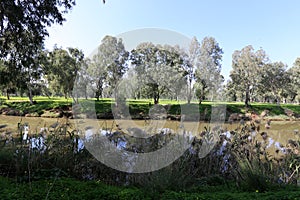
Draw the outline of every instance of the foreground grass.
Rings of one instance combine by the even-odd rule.
[[[7,178],[0,177],[0,199],[117,199],[123,200],[136,199],[136,200],[143,199],[202,199],[200,200],[209,199],[268,199],[287,199],[295,200],[300,198],[300,193],[299,188],[290,186],[272,191],[261,193],[259,191],[249,192],[240,192],[233,186],[226,185],[212,186],[199,186],[184,192],[166,191],[158,193],[153,192],[151,193],[145,189],[141,189],[133,187],[119,187],[106,185],[98,181],[82,181],[66,178],[49,179],[36,181],[29,183],[17,183]]]

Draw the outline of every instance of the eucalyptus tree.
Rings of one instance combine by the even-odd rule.
[[[55,23],[62,24],[65,19],[64,19],[63,15],[71,9],[75,4],[75,0],[45,0],[41,1],[25,0],[12,0],[8,1],[0,1],[0,58],[5,61],[9,67],[9,71],[17,77],[18,84],[24,87],[26,85],[31,103],[33,103],[31,93],[33,81],[32,78],[37,78],[39,71],[39,64],[35,62],[43,46],[45,37],[48,36],[47,26],[48,27]]]
[[[154,104],[158,104],[159,100],[162,95],[176,96],[184,84],[185,71],[182,66],[183,60],[180,54],[177,49],[169,45],[155,45],[152,43],[146,42],[138,45],[135,49],[131,51],[131,64],[133,65],[137,75],[139,84],[141,86],[141,92],[153,98]]]
[[[60,48],[55,47],[53,51],[49,53],[49,64],[47,72],[47,77],[49,84],[49,86],[54,93],[57,94],[63,93],[66,100],[70,96],[72,96],[72,93],[77,75],[80,69],[84,59],[84,55],[82,51],[75,48],[68,48],[67,50]]]
[[[228,80],[227,82],[224,90],[227,102],[228,101],[238,101],[239,97],[239,95],[237,93],[237,88],[236,90],[235,86],[231,80]]]
[[[219,91],[224,80],[223,76],[221,74],[221,64],[223,51],[217,42],[213,37],[205,37],[200,44],[194,36],[190,45],[190,62],[196,67],[195,74],[195,81],[196,95],[198,98],[200,103],[209,96],[213,99]]]
[[[195,67],[193,64],[194,60],[195,60],[194,56],[196,56],[195,52],[193,51],[195,50],[194,45],[193,47],[195,37],[193,38],[188,50],[184,49],[177,45],[174,46],[174,50],[178,53],[179,53],[181,61],[180,60],[181,66],[181,67],[184,71],[184,74],[183,74],[186,81],[186,91],[185,98],[187,99],[187,103],[190,104],[193,97],[193,82],[195,78]]]
[[[75,84],[74,88],[73,89],[73,96],[76,97],[76,102],[78,97],[83,97],[86,99],[88,99],[90,91],[89,91],[91,88],[89,86],[91,82],[90,76],[89,73],[89,66],[91,65],[91,61],[89,58],[85,58],[87,59],[82,60],[80,69],[77,73],[77,76],[74,84]]]
[[[99,53],[95,55],[94,55],[92,59],[89,60],[88,65],[87,71],[88,77],[88,83],[89,81],[88,87],[93,93],[97,101],[101,98],[103,94],[103,90],[105,86],[105,81],[107,76],[107,72],[105,68],[104,68],[102,64],[102,60],[100,55]]]
[[[43,51],[44,50],[40,49],[34,54],[32,51],[31,57],[26,59],[22,59],[21,63],[21,67],[16,79],[18,86],[17,84],[18,89],[22,89],[22,87],[26,90],[29,98],[30,103],[32,104],[34,103],[33,98],[33,91],[38,89],[41,85],[42,84],[41,80],[43,73],[44,56]],[[26,86],[25,88],[23,87]]]
[[[116,93],[118,83],[128,69],[128,65],[127,60],[128,62],[129,53],[125,48],[122,39],[111,36],[105,36],[102,40],[97,53],[94,57],[95,63],[95,67],[99,69],[97,69],[101,75],[102,71],[106,71],[106,77],[105,81],[110,88],[111,95],[112,93],[113,95],[115,91]]]
[[[287,90],[290,97],[290,100],[293,101],[297,100],[298,104],[300,101],[300,58],[297,58],[294,63],[292,67],[288,70],[289,76],[290,74],[290,79],[291,81],[289,87],[287,89],[289,90]]]
[[[257,90],[260,81],[261,75],[264,65],[268,62],[268,58],[264,50],[262,49],[255,51],[251,45],[245,47],[241,50],[237,50],[233,53],[232,58],[232,69],[230,73],[230,76],[232,83],[237,91],[243,93],[245,105],[248,107],[251,99],[251,96],[255,90]]]
[[[14,80],[14,75],[7,64],[2,60],[0,60],[0,88],[3,94],[4,93],[5,93],[8,100],[10,99],[10,92],[11,92],[16,89],[16,82]]]
[[[281,62],[273,62],[275,63],[271,63],[265,64],[262,68],[261,73],[260,86],[259,84],[260,94],[265,98],[266,98],[268,94],[279,104],[281,101],[281,97],[286,97],[285,90],[288,85],[290,81],[290,78],[286,70],[287,70],[287,65]]]
[[[27,90],[30,101],[32,104],[32,92],[39,83],[42,72],[41,64],[39,59],[40,53],[43,48],[44,40],[48,34],[47,27],[48,27],[55,23],[62,24],[65,20],[63,16],[66,13],[75,5],[75,0],[62,0],[57,1],[51,0],[38,1],[26,0],[21,1],[17,0],[13,0],[9,1],[0,1],[0,56],[5,62],[9,69],[6,71],[14,75],[13,83],[8,81],[7,85],[15,85],[20,90]]]
[[[53,23],[57,23],[62,24],[64,20],[63,14],[69,11],[75,4],[75,0],[45,0],[41,1],[25,0],[12,0],[8,1],[0,1],[0,14],[0,54],[2,58],[12,58],[20,52],[19,48],[23,49],[25,45],[27,48],[36,49],[43,45],[44,39],[48,34],[47,27],[52,25]],[[28,32],[31,36],[32,40],[28,40]]]

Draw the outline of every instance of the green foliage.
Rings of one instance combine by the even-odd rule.
[[[0,35],[3,40],[1,40],[1,56],[5,56],[15,50],[19,50],[24,46],[33,48],[42,44],[44,39],[48,34],[47,29],[46,31],[47,26],[51,26],[52,24],[57,23],[61,24],[65,19],[63,18],[63,14],[70,10],[75,3],[76,2],[72,0],[56,1],[51,1],[49,0],[41,2],[33,2],[28,0],[20,2],[15,0],[13,1],[8,1],[2,2],[0,11],[2,14],[0,25],[1,26]],[[21,34],[25,32],[30,33],[34,39],[34,43],[26,43],[27,40],[26,35]]]
[[[49,84],[49,87],[51,91],[53,96],[64,94],[63,95],[67,98],[72,95],[72,93],[76,78],[80,70],[83,63],[84,56],[83,52],[75,48],[68,48],[68,50],[63,50],[65,49],[55,47],[53,51],[49,53],[47,59],[47,65],[45,72],[46,78]]]
[[[98,48],[96,53],[88,60],[88,64],[86,72],[87,76],[86,82],[88,90],[91,90],[93,96],[99,101],[99,98],[102,98],[103,96],[105,85],[107,88],[108,96],[112,97],[116,95],[118,87],[119,82],[125,73],[128,69],[128,65],[127,60],[128,60],[129,52],[125,50],[125,47],[123,43],[122,39],[107,35],[102,39],[101,43]]]
[[[181,199],[179,200],[186,199],[204,200],[215,199],[232,199],[236,200],[259,199],[265,200],[278,199],[293,200],[298,199],[300,194],[298,188],[294,187],[287,187],[276,190],[263,193],[259,192],[240,192],[236,190],[221,186],[213,186],[203,187],[199,187],[199,191],[181,192],[177,192],[169,190],[158,193],[152,193],[146,190],[129,187],[119,187],[106,185],[99,181],[80,181],[68,178],[55,178],[44,180],[34,181],[30,183],[16,183],[11,179],[0,177],[0,198],[3,199],[79,199],[113,199],[120,200],[143,199]]]
[[[254,94],[254,92],[258,86],[260,79],[259,74],[263,73],[262,69],[265,64],[268,60],[265,51],[262,49],[255,51],[251,45],[245,47],[241,50],[237,50],[233,53],[232,60],[232,70],[230,73],[230,77],[232,81],[230,86],[233,87],[235,92],[240,92],[242,96],[241,99],[245,100],[245,105],[249,107],[249,102]]]
[[[39,1],[31,1],[27,0],[23,1],[11,0],[13,1],[5,1],[1,2],[0,13],[1,13],[0,26],[1,26],[0,33],[0,58],[1,62],[4,61],[8,68],[6,77],[14,81],[6,80],[5,83],[6,92],[9,92],[9,89],[16,88],[22,91],[27,90],[30,101],[33,105],[32,96],[33,96],[32,91],[39,82],[41,75],[41,69],[42,61],[41,56],[45,37],[48,35],[47,27],[48,27],[55,23],[61,24],[64,21],[63,14],[68,12],[75,4],[75,0],[51,1],[53,0]]]
[[[276,63],[271,63],[264,65],[261,73],[260,74],[261,78],[258,79],[262,82],[260,82],[258,88],[260,94],[264,100],[275,102],[279,103],[282,102],[281,98],[285,97],[285,99],[288,95],[286,92],[286,87],[287,89],[289,82],[290,84],[290,79],[289,75],[286,70],[287,66],[281,62],[274,62]]]
[[[289,97],[291,101],[295,101],[299,103],[300,101],[300,90],[299,92],[300,84],[300,58],[297,58],[293,66],[288,70],[288,74],[290,75],[289,80],[290,78],[290,83],[286,89],[286,93],[287,92]]]
[[[155,44],[145,42],[138,45],[136,49],[132,50],[130,59],[134,67],[134,71],[138,77],[139,93],[138,97],[147,98],[153,98],[154,104],[158,104],[160,98],[164,95],[170,96],[171,98],[177,95],[186,84],[184,79],[185,73],[183,66],[183,59],[180,54],[179,50],[172,46],[168,45],[153,45]]]
[[[195,87],[196,91],[195,92],[200,104],[204,100],[210,99],[214,99],[218,98],[218,94],[220,90],[224,78],[221,75],[221,63],[223,51],[220,47],[216,40],[212,37],[205,37],[200,44],[195,37],[193,39],[190,48],[191,58],[192,58],[190,62],[194,65],[195,69],[195,78],[196,82]]]

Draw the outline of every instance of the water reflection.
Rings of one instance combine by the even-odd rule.
[[[44,153],[46,149],[45,140],[43,136],[40,136],[36,138],[32,138],[29,140],[30,146],[31,149],[35,149],[41,152],[42,153]]]

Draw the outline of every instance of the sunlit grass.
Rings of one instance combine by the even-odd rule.
[[[199,110],[202,115],[202,120],[209,120],[208,118],[210,115],[211,109],[213,105],[226,105],[227,117],[232,113],[240,113],[244,114],[248,112],[254,112],[258,114],[265,110],[269,110],[269,116],[283,116],[289,117],[286,113],[287,109],[293,112],[298,116],[300,115],[300,106],[293,104],[283,104],[259,103],[253,102],[249,108],[246,108],[243,102],[220,102],[216,101],[212,102],[208,101],[203,101],[200,106],[194,99],[191,103],[191,107],[195,108],[199,105]],[[49,110],[64,107],[66,106],[71,107],[74,102],[72,98],[65,99],[64,97],[53,97],[35,96],[33,100],[37,102],[33,106],[29,102],[28,97],[18,97],[12,96],[8,101],[5,96],[0,96],[0,108],[8,107],[19,110],[26,113],[36,112],[40,114],[47,110]],[[129,108],[131,114],[148,113],[149,109],[154,105],[153,99],[126,99],[126,103]],[[115,103],[115,99],[111,98],[102,98],[98,101],[94,98],[92,98],[87,100],[95,102],[95,109],[97,113],[111,113],[113,107]],[[167,110],[168,114],[175,115],[180,115],[181,111],[181,106],[187,104],[187,100],[180,100],[160,99],[159,104],[162,105],[168,105]],[[86,99],[78,98],[79,102],[84,102]]]

